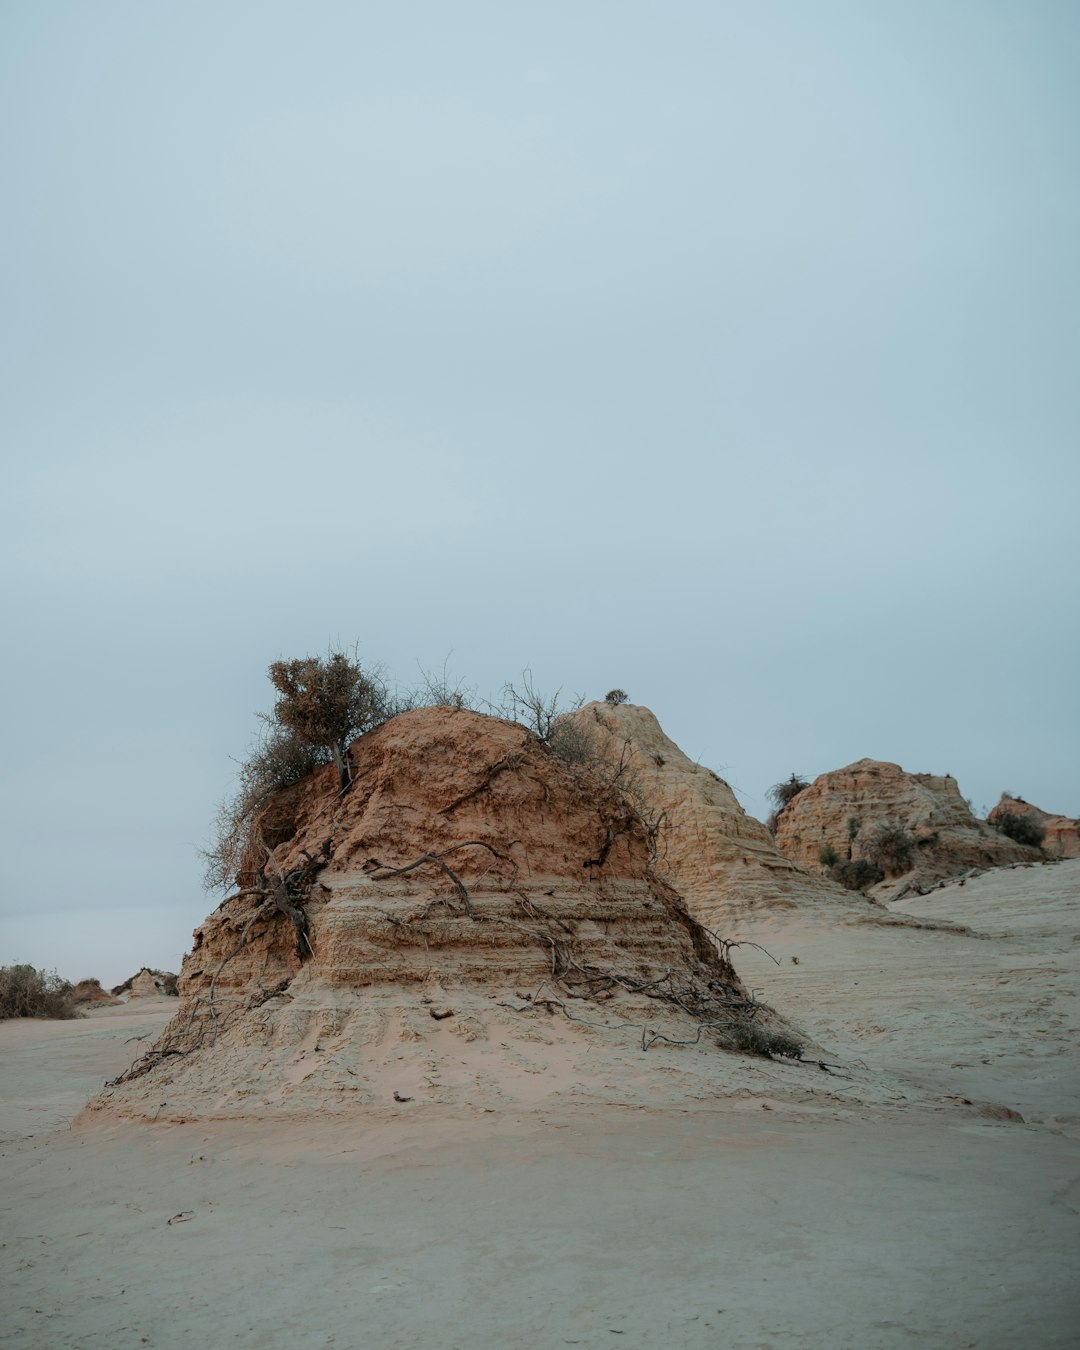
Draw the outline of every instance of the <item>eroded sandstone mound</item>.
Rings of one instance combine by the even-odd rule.
[[[96,1006],[106,1006],[119,1005],[120,1000],[102,988],[99,981],[95,979],[82,980],[75,985],[72,996],[73,1002],[81,1008],[87,1009]]]
[[[270,855],[200,927],[180,975],[181,1009],[153,1048],[90,1106],[160,1116],[325,1109],[388,1100],[392,1082],[395,1100],[487,1100],[503,1092],[507,1073],[550,1073],[556,1046],[598,1035],[637,1046],[683,1042],[699,1047],[767,1048],[762,1036],[787,1034],[778,1018],[752,1002],[719,947],[689,915],[679,895],[654,872],[651,831],[620,794],[561,758],[516,723],[443,707],[405,713],[362,737],[353,747],[354,780],[343,794],[329,766],[277,795],[259,824]],[[463,1047],[483,1042],[480,1060]],[[771,1044],[792,1049],[791,1037]]]
[[[953,777],[908,773],[896,764],[865,759],[818,777],[777,815],[776,844],[787,857],[807,867],[820,866],[822,855],[830,850],[841,863],[863,859],[878,866],[886,878],[909,876],[921,884],[954,876],[972,868],[985,868],[1041,859],[1041,851],[1017,844],[973,815]]]
[[[811,908],[835,918],[869,919],[880,913],[879,907],[791,860],[778,849],[765,826],[744,812],[729,785],[716,772],[690,760],[662,729],[654,714],[646,707],[598,702],[587,705],[572,716],[576,727],[633,786],[649,817],[660,824],[657,871],[683,896],[692,915],[706,926],[734,936],[740,918],[757,911]]]
[[[991,825],[1000,826],[1003,818],[1011,815],[1033,820],[1043,831],[1042,850],[1053,857],[1070,858],[1080,857],[1080,821],[1061,815],[1050,814],[1020,798],[1015,798],[1006,793],[990,812],[987,819]]]

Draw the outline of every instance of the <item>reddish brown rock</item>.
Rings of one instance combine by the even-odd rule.
[[[1050,814],[1020,798],[1014,798],[1004,793],[997,805],[990,811],[987,820],[994,825],[998,825],[1003,815],[1011,815],[1032,818],[1043,830],[1042,850],[1052,857],[1073,858],[1080,856],[1080,821],[1061,815]]]
[[[353,746],[354,780],[342,795],[330,766],[278,794],[260,824],[273,849],[264,869],[267,886],[251,886],[229,898],[201,925],[180,974],[181,1009],[148,1056],[92,1105],[132,1114],[176,1100],[185,1112],[259,1113],[378,1100],[378,1083],[394,1081],[393,1103],[431,1097],[413,1078],[386,1079],[410,1059],[446,1074],[446,1045],[493,1039],[508,1047],[522,1024],[534,1042],[552,1022],[627,1028],[645,1044],[659,1026],[670,1040],[702,1043],[701,1022],[710,1023],[705,1043],[744,1043],[733,1029],[749,1016],[757,1028],[782,1023],[746,1009],[746,994],[734,972],[671,886],[654,871],[649,830],[618,793],[562,758],[519,725],[463,710],[431,708],[403,714],[360,738]],[[472,1090],[481,1100],[495,1089],[475,1081]],[[507,1071],[508,1049],[494,1058]]]
[[[73,993],[73,1001],[82,1008],[89,1008],[95,1006],[119,1005],[121,1001],[110,993],[103,989],[97,980],[84,980],[75,985]]]
[[[657,870],[685,899],[691,912],[699,921],[730,936],[741,917],[755,911],[807,908],[828,912],[834,917],[868,918],[881,911],[862,896],[848,891],[782,854],[764,825],[744,812],[729,785],[716,772],[690,760],[664,732],[650,709],[629,704],[591,703],[573,715],[574,725],[593,741],[593,749],[632,780],[646,811],[660,824]]]
[[[1042,859],[1041,851],[1017,844],[974,816],[952,777],[907,773],[896,764],[865,759],[818,777],[778,814],[776,843],[787,857],[807,867],[822,867],[821,850],[831,850],[841,862],[863,858],[880,865],[887,877],[909,876],[921,884],[957,875],[971,868],[984,868]],[[882,852],[875,843],[887,829],[899,831],[899,847]]]

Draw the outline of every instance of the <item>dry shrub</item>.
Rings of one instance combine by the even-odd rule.
[[[883,869],[887,875],[898,875],[906,871],[911,866],[912,856],[916,841],[904,828],[894,821],[886,821],[879,825],[869,836],[864,838],[861,847],[861,853],[866,860]]]
[[[561,701],[562,690],[558,689],[551,695],[544,694],[535,687],[531,670],[527,669],[522,674],[522,680],[520,688],[508,682],[504,687],[502,704],[491,708],[493,712],[526,727],[545,744],[552,744],[557,725],[563,722],[572,713],[580,709],[584,701],[580,696],[568,706],[564,706]]]
[[[1031,815],[1012,812],[1001,812],[995,819],[993,823],[996,829],[1018,844],[1037,848],[1041,848],[1045,837],[1045,830],[1041,823]]]
[[[774,805],[777,809],[777,813],[781,812],[793,801],[795,797],[809,786],[809,781],[793,772],[789,779],[775,785],[767,791],[766,796]]]
[[[74,987],[55,973],[37,969],[27,964],[18,964],[0,968],[0,1018],[38,1017],[43,1018],[70,1019],[79,1015],[74,1007]]]
[[[782,1032],[771,1030],[752,1021],[745,1024],[725,1030],[724,1040],[734,1049],[746,1053],[767,1056],[777,1055],[800,1060],[803,1055],[803,1045],[791,1036]]]
[[[249,863],[256,819],[276,792],[299,782],[315,769],[334,761],[330,747],[311,744],[284,727],[267,725],[255,747],[239,768],[237,792],[219,805],[212,844],[202,854],[205,861],[204,886],[208,891],[230,887]]]
[[[850,861],[836,863],[830,868],[829,877],[847,889],[855,891],[864,891],[883,880],[885,875],[882,869],[864,858]]]
[[[447,707],[458,710],[480,711],[481,702],[476,689],[450,677],[445,663],[439,672],[430,671],[420,666],[422,685],[403,697],[399,697],[394,711],[398,713],[424,707]]]

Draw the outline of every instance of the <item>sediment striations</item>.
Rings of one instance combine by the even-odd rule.
[[[883,868],[887,876],[909,875],[924,883],[960,874],[969,868],[986,868],[1042,859],[1041,851],[1016,843],[973,815],[953,777],[908,773],[896,764],[865,759],[818,777],[778,814],[776,844],[787,857],[807,867],[818,865],[822,849],[831,849],[841,861],[862,858],[874,861],[874,840],[880,830],[895,827],[909,837],[906,858],[902,847],[896,859],[884,859]]]
[[[654,869],[654,841],[641,815],[584,768],[567,763],[520,725],[462,710],[431,708],[403,714],[360,738],[352,747],[354,779],[343,794],[330,767],[277,794],[258,824],[270,851],[260,870],[199,927],[179,978],[181,1008],[152,1050],[90,1105],[130,1114],[194,1115],[278,1111],[380,1100],[385,1077],[409,1049],[444,1089],[448,1044],[495,1038],[511,1056],[511,1043],[553,1041],[554,1023],[580,1037],[586,1020],[624,1028],[640,1021],[643,1045],[655,1031],[690,1044],[748,1044],[744,1029],[783,1025],[767,1010],[753,1007],[723,951],[690,916],[679,894]]]
[[[576,726],[617,771],[620,765],[652,819],[661,823],[656,871],[683,896],[692,915],[705,925],[731,937],[740,917],[759,910],[808,908],[828,912],[831,917],[863,919],[882,913],[876,905],[794,862],[777,848],[766,826],[744,812],[729,785],[717,773],[690,760],[664,732],[654,714],[643,706],[594,702],[573,715]]]

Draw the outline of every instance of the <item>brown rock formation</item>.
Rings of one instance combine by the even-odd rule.
[[[874,904],[792,861],[778,849],[765,826],[744,812],[729,785],[713,771],[690,760],[664,732],[650,709],[629,704],[597,703],[588,704],[573,715],[573,721],[613,766],[622,763],[648,813],[663,820],[657,864],[657,872],[684,897],[691,914],[706,926],[732,936],[739,918],[752,911],[807,907],[828,910],[834,917],[864,918],[881,912]]]
[[[72,997],[74,1003],[82,1008],[104,1005],[119,1005],[120,1000],[102,988],[98,980],[84,980],[75,985]]]
[[[1080,821],[1061,815],[1054,815],[1046,812],[1022,799],[1003,794],[998,804],[990,811],[987,819],[990,824],[997,825],[1005,814],[1032,818],[1043,828],[1043,851],[1053,857],[1072,858],[1080,856]]]
[[[649,831],[618,793],[560,758],[521,726],[462,710],[431,708],[403,714],[359,739],[353,746],[354,782],[340,794],[331,767],[278,794],[262,821],[263,836],[274,845],[261,880],[228,899],[200,926],[180,976],[181,1009],[151,1052],[92,1105],[137,1113],[175,1099],[186,1113],[322,1109],[381,1099],[379,1084],[414,1042],[412,1058],[446,1073],[445,1044],[496,1037],[506,1047],[524,1025],[529,1040],[550,1036],[553,1017],[618,1028],[641,1023],[642,1045],[657,1030],[672,1040],[750,1045],[745,1028],[782,1027],[766,1010],[755,1010],[721,950],[690,917],[677,893],[653,872]],[[445,1056],[430,1058],[434,1036]]]
[[[818,777],[778,814],[776,844],[787,857],[808,867],[819,866],[819,851],[830,847],[841,860],[865,858],[879,862],[887,877],[908,876],[923,884],[973,869],[1041,859],[1041,852],[1015,843],[973,815],[952,777],[908,773],[895,764],[865,759]],[[903,846],[892,856],[878,858],[874,837],[887,827],[897,827],[910,840],[905,859]]]
[[[144,967],[135,975],[120,985],[113,987],[112,994],[122,1001],[147,997],[175,996],[177,992],[177,976],[170,972],[155,970]]]

